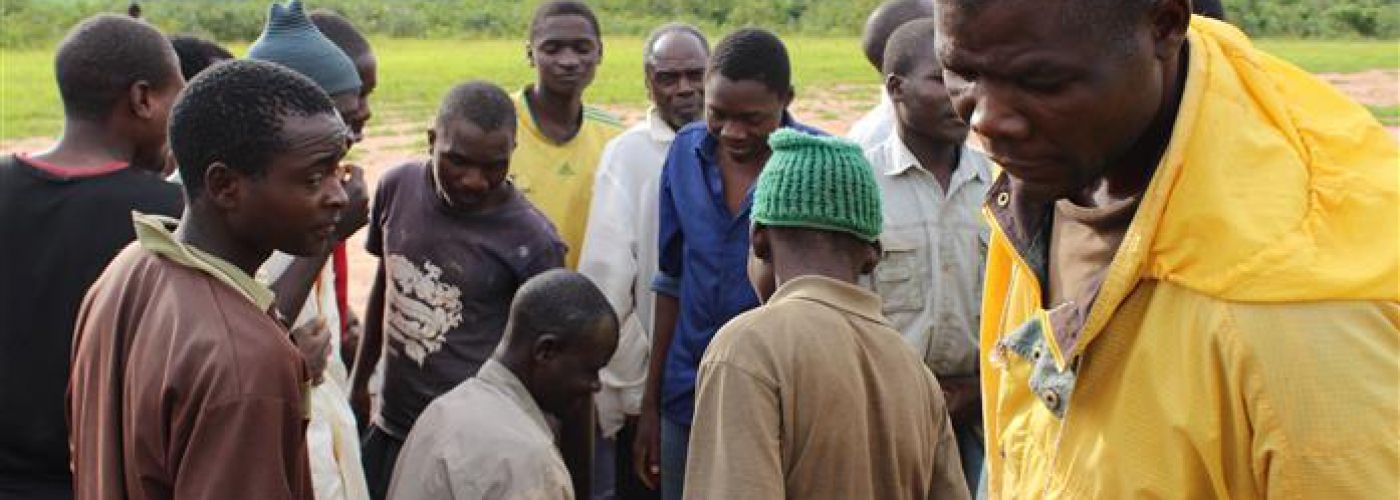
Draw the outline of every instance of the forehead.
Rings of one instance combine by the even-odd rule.
[[[280,136],[286,147],[273,156],[273,163],[303,163],[309,160],[319,159],[322,155],[342,153],[347,148],[348,128],[336,113],[318,113],[310,116],[283,115]]]
[[[465,118],[456,118],[439,123],[436,128],[437,134],[435,149],[441,152],[474,157],[496,157],[503,149],[508,156],[514,140],[515,129],[507,124],[490,131],[483,130],[479,125]]]
[[[702,43],[699,39],[690,33],[679,31],[672,31],[656,39],[652,48],[650,63],[659,67],[666,65],[704,66],[708,57]]]
[[[761,82],[750,79],[732,80],[716,72],[706,79],[706,102],[710,107],[723,109],[768,108],[782,105],[782,96],[770,90]]]
[[[1014,62],[1016,58],[1030,57],[1069,61],[1082,60],[1102,55],[1101,45],[1085,30],[1093,28],[1069,21],[1074,17],[1067,12],[1069,2],[1056,0],[1003,0],[981,3],[971,7],[966,0],[939,0],[939,7],[935,16],[937,23],[936,52],[942,63],[948,66],[962,66],[991,67]]]
[[[586,17],[576,14],[560,14],[547,16],[539,21],[532,32],[532,42],[539,44],[550,42],[569,42],[583,40],[597,41],[597,35],[593,25]]]

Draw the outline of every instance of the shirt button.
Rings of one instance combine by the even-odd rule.
[[[1002,192],[997,195],[996,201],[997,205],[1004,208],[1009,204],[1009,194],[1006,192]]]

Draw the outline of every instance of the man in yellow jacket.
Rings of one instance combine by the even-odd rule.
[[[985,214],[992,227],[981,322],[981,367],[991,496],[1000,498],[1400,498],[1400,276],[1397,271],[1397,144],[1364,109],[1299,69],[1254,48],[1243,34],[1226,24],[1190,15],[1189,0],[938,0],[938,49],[955,108],[984,140],[989,154],[1005,172],[990,188]]]

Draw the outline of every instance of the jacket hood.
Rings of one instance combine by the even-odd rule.
[[[1286,302],[1324,300],[1400,300],[1397,191],[1400,180],[1400,156],[1395,141],[1368,111],[1318,78],[1271,55],[1256,50],[1243,34],[1230,25],[1196,16],[1189,29],[1189,70],[1178,116],[1169,145],[1141,208],[1123,250],[1141,254],[1141,275],[1166,281],[1226,300],[1249,302]]]

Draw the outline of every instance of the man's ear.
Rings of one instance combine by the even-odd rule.
[[[130,85],[128,89],[128,96],[130,109],[132,114],[144,120],[149,120],[153,118],[155,114],[152,92],[156,89],[147,81],[143,80],[139,80]]]
[[[771,265],[771,257],[772,253],[771,244],[767,227],[759,224],[754,224],[751,228],[750,242],[755,257]]]
[[[783,98],[783,109],[786,110],[791,104],[795,98],[795,88],[790,85],[787,89]]]
[[[532,352],[532,357],[535,362],[543,362],[552,360],[560,354],[562,346],[559,338],[553,334],[546,333],[538,335],[533,345]]]
[[[204,175],[204,196],[221,209],[227,211],[234,210],[241,204],[247,176],[235,171],[223,162],[215,162],[206,169]]]
[[[533,56],[533,51],[532,42],[527,40],[525,44],[525,57],[529,66],[533,68],[536,66]]]
[[[902,102],[902,85],[904,80],[901,76],[891,73],[886,76],[884,83],[885,90],[891,101],[897,103]]]
[[[436,132],[435,127],[431,127],[426,130],[426,135],[428,147],[428,153],[430,157],[434,154],[435,143],[436,139]]]
[[[883,254],[882,246],[878,240],[864,247],[866,251],[862,254],[861,274],[872,274],[880,261]]]
[[[1150,12],[1150,18],[1154,54],[1157,59],[1165,61],[1169,58],[1177,55],[1185,41],[1186,33],[1191,17],[1191,8],[1188,0],[1163,0],[1155,3]]]

